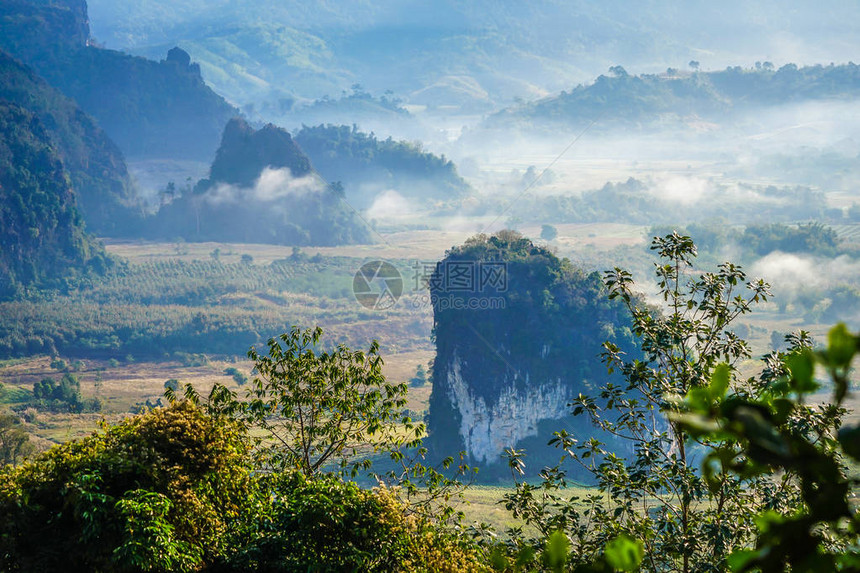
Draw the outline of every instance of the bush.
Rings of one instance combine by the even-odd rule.
[[[214,561],[227,552],[225,533],[230,529],[248,497],[250,474],[245,463],[249,452],[245,433],[232,421],[206,416],[191,403],[182,402],[134,417],[87,438],[57,446],[27,464],[0,472],[0,570],[7,571],[191,571]]]
[[[58,446],[19,467],[0,470],[0,570],[5,572],[64,571],[136,572],[140,571],[234,573],[250,571],[482,572],[481,553],[476,544],[414,516],[393,489],[365,490],[330,473],[309,477],[297,472],[270,473],[255,471],[253,450],[244,425],[187,399],[143,413],[85,438]]]
[[[383,488],[373,491],[364,490],[331,474],[309,478],[297,471],[260,477],[257,490],[265,502],[262,511],[253,522],[256,526],[248,535],[248,543],[231,559],[230,571],[360,571],[371,572],[404,571],[450,572],[489,571],[488,567],[481,564],[480,554],[474,545],[444,534],[418,519],[408,517],[396,491]]]

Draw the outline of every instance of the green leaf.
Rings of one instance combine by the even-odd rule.
[[[494,570],[499,571],[504,571],[509,567],[509,562],[507,558],[504,554],[501,548],[497,546],[493,548],[492,552],[490,554],[490,563]]]
[[[754,517],[754,520],[761,533],[766,533],[770,530],[771,526],[785,522],[786,518],[782,515],[772,510],[767,510]]]
[[[566,564],[570,547],[570,543],[566,535],[561,531],[556,531],[549,535],[546,543],[545,552],[545,558],[548,566],[554,571],[562,571],[565,564]]]
[[[729,386],[731,371],[729,364],[723,362],[717,365],[712,373],[709,388],[709,393],[712,400],[721,399],[725,394]]]
[[[819,387],[813,378],[814,372],[814,357],[812,353],[809,349],[804,349],[800,352],[786,356],[785,363],[791,374],[792,385],[796,391],[803,393],[813,392]]]
[[[711,404],[712,402],[710,389],[702,387],[693,387],[687,392],[686,400],[691,410],[698,413],[709,413]]]
[[[848,330],[844,323],[839,323],[831,329],[828,335],[828,341],[827,356],[831,366],[836,367],[848,367],[857,349],[857,342],[855,338]]]
[[[738,550],[729,555],[727,559],[727,564],[730,570],[734,572],[738,572],[746,570],[746,567],[757,557],[758,553],[753,550]]]
[[[640,540],[632,538],[626,534],[622,534],[617,537],[608,543],[605,549],[605,556],[607,561],[614,569],[622,571],[633,571],[637,569],[641,563],[644,557],[644,546]]]
[[[519,552],[516,559],[515,563],[515,567],[518,571],[533,561],[535,557],[535,551],[533,547],[529,545],[525,545]]]

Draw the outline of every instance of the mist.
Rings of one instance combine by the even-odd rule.
[[[253,186],[249,188],[221,183],[205,193],[204,200],[214,206],[237,204],[246,204],[250,202],[258,202],[267,204],[280,203],[291,197],[299,197],[324,191],[326,186],[316,175],[309,175],[301,177],[294,177],[289,168],[274,169],[266,166]]]

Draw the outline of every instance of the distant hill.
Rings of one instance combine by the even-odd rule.
[[[516,97],[534,99],[592,79],[613,65],[622,64],[638,72],[662,72],[668,67],[686,67],[690,60],[700,61],[703,69],[721,69],[739,62],[771,60],[780,66],[804,53],[804,64],[850,60],[860,35],[855,22],[860,20],[860,4],[852,0],[833,0],[824,11],[818,4],[793,0],[763,0],[759,2],[691,0],[681,3],[671,0],[632,2],[625,0],[539,0],[524,2],[517,0],[326,0],[149,0],[142,2],[89,0],[94,35],[110,47],[154,58],[178,44],[200,61],[204,76],[217,90],[239,104],[336,97],[356,81],[375,94],[390,89],[412,104],[486,110],[512,103]]]
[[[172,239],[179,237],[189,241],[223,241],[302,245],[330,245],[372,242],[370,232],[364,223],[343,199],[343,189],[337,185],[329,186],[313,174],[310,161],[286,131],[270,124],[256,131],[244,120],[235,118],[227,124],[208,178],[200,181],[193,189],[189,188],[178,197],[168,198],[155,217],[148,221],[147,233],[157,237]]]
[[[488,118],[486,126],[504,128],[530,126],[586,125],[596,120],[605,125],[640,123],[646,125],[689,117],[701,118],[722,123],[733,114],[749,112],[765,107],[812,101],[857,99],[860,95],[860,66],[853,64],[799,67],[789,63],[777,69],[767,61],[753,68],[745,69],[737,66],[714,72],[684,72],[670,70],[662,74],[631,75],[619,66],[611,68],[609,75],[601,75],[593,83],[579,86],[554,96],[508,108]]]
[[[82,0],[4,0],[0,5],[0,48],[31,67],[51,84],[76,101],[84,111],[92,115],[128,156],[190,158],[211,161],[224,125],[238,111],[209,88],[202,79],[199,67],[191,63],[189,55],[181,50],[171,50],[165,59],[158,62],[90,45],[86,2]]]
[[[0,246],[0,299],[18,296],[24,288],[34,286],[58,286],[64,279],[81,274],[87,269],[103,270],[109,262],[102,248],[87,236],[79,213],[76,208],[71,178],[53,144],[52,137],[37,115],[12,103],[0,100]]]
[[[380,141],[375,135],[359,131],[356,126],[319,125],[315,127],[304,127],[296,133],[295,140],[307,154],[318,171],[329,181],[343,181],[351,200],[356,199],[357,205],[364,206],[378,193],[393,189],[405,198],[423,200],[444,200],[460,197],[470,190],[468,183],[460,177],[454,164],[443,156],[438,156],[423,150],[420,145],[388,138]]]
[[[50,141],[52,151],[62,163],[77,197],[77,203],[91,232],[102,235],[126,234],[139,225],[140,211],[136,205],[134,190],[121,152],[95,122],[72,101],[50,86],[28,68],[0,50],[0,100],[22,107],[35,118]],[[42,173],[33,173],[41,178]]]

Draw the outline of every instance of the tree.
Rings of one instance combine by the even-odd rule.
[[[556,228],[552,225],[544,224],[541,229],[541,238],[547,241],[552,241],[558,236],[558,232]]]
[[[419,364],[416,369],[416,373],[414,377],[410,380],[410,385],[414,387],[423,387],[426,383],[427,377],[425,368],[423,364]]]
[[[341,345],[330,351],[319,351],[322,329],[303,330],[295,327],[289,332],[268,341],[268,355],[262,355],[253,348],[249,351],[256,375],[245,391],[245,400],[223,385],[216,383],[204,401],[189,383],[181,391],[183,399],[202,406],[210,416],[225,416],[240,423],[256,439],[253,466],[260,474],[297,472],[314,479],[324,474],[355,478],[364,470],[377,483],[398,489],[406,504],[408,513],[433,523],[446,523],[464,515],[449,504],[452,498],[461,497],[466,485],[459,479],[478,472],[464,463],[465,452],[459,452],[459,464],[450,455],[434,466],[425,465],[427,450],[422,443],[425,425],[411,420],[405,407],[406,384],[389,384],[382,373],[382,362],[377,341],[373,341],[368,352],[355,352]],[[383,472],[371,472],[373,454],[387,454],[388,462]],[[179,393],[167,387],[165,396],[171,404],[180,400]]]
[[[250,443],[242,426],[225,417],[206,416],[202,409],[185,400],[106,427],[86,438],[67,442],[18,467],[0,469],[0,571],[198,571],[234,550],[228,535],[253,498],[252,479],[248,464]]]
[[[229,367],[224,370],[224,374],[231,376],[238,386],[242,386],[248,381],[248,377],[238,369],[234,367]]]
[[[699,71],[700,64],[699,62],[695,60],[691,60],[688,65],[689,65],[689,67],[695,71]]]
[[[620,372],[624,383],[608,382],[594,395],[581,395],[571,404],[574,416],[587,416],[600,432],[586,437],[557,431],[550,442],[562,451],[562,462],[543,471],[541,484],[519,483],[515,492],[506,496],[506,507],[542,532],[538,539],[516,542],[518,551],[541,545],[548,535],[561,529],[572,541],[571,564],[588,564],[600,559],[607,544],[621,533],[642,544],[644,563],[649,570],[690,572],[726,570],[729,555],[755,542],[757,517],[765,507],[782,515],[791,515],[800,500],[800,491],[793,474],[761,475],[698,472],[699,463],[719,446],[719,439],[690,433],[679,397],[719,394],[729,388],[742,395],[759,395],[779,376],[781,354],[768,355],[760,376],[744,380],[737,378],[734,365],[750,356],[749,346],[729,329],[732,323],[768,297],[768,285],[760,281],[747,282],[741,267],[725,262],[714,272],[697,275],[691,270],[697,249],[690,238],[673,233],[653,240],[652,247],[662,257],[655,270],[665,312],[639,306],[632,291],[633,281],[631,274],[618,268],[605,274],[611,298],[623,300],[633,317],[633,331],[640,340],[644,360],[628,360],[613,343],[606,343],[604,358],[611,372]],[[565,462],[569,460],[588,470],[597,484],[597,492],[582,499],[558,495],[567,482]],[[839,411],[798,408],[794,413],[793,428],[825,432],[839,416]],[[508,450],[509,463],[514,474],[523,467],[523,452]],[[800,352],[811,343],[805,334],[792,337],[792,352]]]
[[[29,435],[25,429],[21,427],[21,423],[18,417],[10,414],[0,414],[0,466],[14,464],[33,453],[35,449],[29,438]]]
[[[853,497],[860,480],[849,476],[843,460],[860,461],[860,425],[840,427],[847,410],[842,406],[849,390],[851,366],[860,345],[860,338],[850,334],[843,323],[829,331],[827,348],[814,352],[808,346],[795,344],[789,354],[771,354],[771,369],[757,386],[732,390],[716,372],[707,388],[691,388],[670,417],[675,425],[694,439],[712,444],[711,450],[701,464],[709,485],[761,477],[769,478],[775,483],[793,485],[798,494],[788,507],[760,507],[755,520],[757,529],[753,544],[734,547],[726,562],[734,572],[761,571],[766,573],[786,571],[860,571],[860,561],[856,549],[860,540],[860,520]],[[821,388],[814,378],[817,364],[827,372],[833,387],[833,401],[811,408],[803,401]]]
[[[373,342],[367,352],[352,351],[342,345],[330,352],[318,350],[322,329],[304,330],[293,328],[291,332],[268,340],[268,355],[262,355],[253,348],[248,353],[258,374],[249,385],[245,416],[250,423],[265,430],[270,441],[262,449],[267,465],[278,470],[295,469],[311,477],[332,464],[341,469],[348,469],[355,475],[359,469],[369,467],[366,454],[419,445],[425,426],[403,415],[407,384],[389,384],[382,373],[382,360],[377,342]]]

